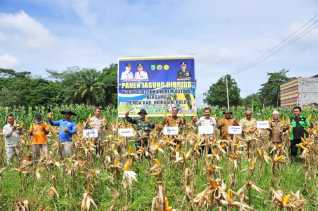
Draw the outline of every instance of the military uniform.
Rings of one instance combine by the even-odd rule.
[[[190,80],[191,78],[190,72],[187,70],[184,71],[180,70],[179,70],[177,78],[179,80]]]
[[[136,145],[137,147],[144,146],[142,147],[148,146],[148,138],[149,140],[151,130],[154,129],[155,125],[145,120],[140,119],[134,119],[130,117],[126,117],[126,121],[132,124],[136,125],[137,135],[137,141]]]

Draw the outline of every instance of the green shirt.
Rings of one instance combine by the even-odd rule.
[[[290,124],[291,128],[290,133],[290,140],[300,139],[306,135],[306,133],[305,129],[309,128],[310,125],[308,120],[303,116],[302,115],[298,118],[300,119],[297,121],[295,116],[292,116],[290,120]]]
[[[154,124],[151,123],[147,121],[143,120],[139,118],[138,119],[134,119],[130,117],[126,117],[125,119],[130,123],[136,125],[136,129],[138,133],[139,136],[149,136],[150,133],[153,128],[154,130]]]

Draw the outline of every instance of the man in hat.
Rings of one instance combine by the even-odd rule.
[[[282,138],[283,132],[287,131],[290,128],[286,125],[284,126],[280,120],[280,116],[279,112],[275,110],[272,114],[272,119],[269,126],[268,130],[270,131],[270,141],[274,144],[280,144],[283,142]]]
[[[137,67],[137,72],[135,74],[134,79],[138,81],[147,81],[148,79],[148,75],[146,71],[144,71],[144,68],[142,64],[138,64]]]
[[[42,117],[40,113],[36,113],[35,115],[34,122],[31,126],[30,129],[30,134],[29,132],[32,142],[32,153],[33,163],[37,162],[39,158],[43,158],[47,156],[48,150],[47,144],[48,140],[47,134],[48,136],[49,130],[48,125],[42,121]]]
[[[187,69],[187,64],[184,62],[182,62],[180,66],[182,68],[178,71],[177,80],[191,80],[191,76],[189,71]]]
[[[95,139],[94,139],[96,147],[96,154],[99,155],[101,154],[101,142],[103,141],[105,129],[106,127],[106,120],[102,115],[102,108],[97,106],[96,108],[95,106],[95,111],[93,116],[88,118],[85,123],[85,128],[96,129],[98,133],[98,137]]]
[[[7,123],[3,128],[3,132],[5,144],[6,155],[6,159],[7,165],[11,165],[10,164],[15,154],[18,157],[19,152],[18,145],[20,141],[20,137],[22,133],[22,128],[18,125],[16,124],[14,115],[13,114],[9,114],[6,119],[7,119]]]
[[[60,154],[62,158],[70,156],[72,153],[72,136],[77,133],[76,132],[76,125],[72,120],[72,116],[76,116],[76,114],[69,110],[67,110],[60,113],[64,115],[64,118],[60,120],[54,121],[52,119],[52,113],[49,113],[48,118],[49,123],[54,126],[58,126],[60,130],[59,131],[59,139],[61,144],[60,147]]]
[[[137,133],[137,141],[136,145],[138,148],[141,147],[148,147],[148,143],[151,130],[154,129],[155,125],[149,122],[146,118],[147,113],[145,109],[141,109],[138,114],[141,117],[137,119],[136,119],[129,117],[129,111],[125,113],[125,117],[126,121],[132,124],[136,125]]]
[[[129,81],[133,80],[133,73],[131,71],[131,64],[127,64],[125,67],[125,71],[123,72],[122,72],[121,76],[121,80],[125,81]]]
[[[257,129],[256,121],[253,117],[252,119],[252,112],[251,110],[247,110],[245,113],[245,118],[244,118],[240,121],[240,125],[242,128],[242,137],[246,139],[253,139],[256,131]]]
[[[233,138],[228,132],[229,127],[232,126],[239,126],[239,122],[232,117],[232,112],[230,111],[223,111],[224,117],[218,121],[218,128],[220,131],[221,140],[222,139],[231,140]]]

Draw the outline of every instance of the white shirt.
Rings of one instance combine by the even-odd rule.
[[[138,70],[135,74],[135,80],[148,80],[148,75],[146,71],[142,71],[138,72]]]
[[[121,76],[121,80],[128,81],[133,80],[133,73],[129,71],[126,71],[122,72]]]
[[[93,128],[98,130],[99,133],[104,127],[106,123],[106,120],[103,118],[98,118],[95,116],[94,116],[90,118],[88,124],[89,122],[89,126]]]
[[[196,125],[199,126],[213,126],[215,129],[217,125],[216,120],[214,117],[211,117],[207,118],[203,116],[204,117],[202,117],[197,121]]]
[[[18,130],[13,131],[13,126],[9,125],[11,124],[6,124],[3,128],[3,133],[5,142],[5,146],[8,147],[14,147],[18,144],[20,140],[20,136],[18,132]]]

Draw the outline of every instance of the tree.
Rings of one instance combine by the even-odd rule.
[[[227,77],[228,82],[229,96],[230,105],[232,106],[236,106],[240,104],[240,90],[236,82],[230,75],[226,75],[226,76],[222,77],[214,84],[211,85],[207,93],[205,93],[205,97],[204,102],[212,106],[218,105],[219,106],[227,106],[226,82],[226,77]]]
[[[112,64],[110,67],[107,67],[100,71],[93,69],[81,69],[73,67],[62,72],[52,71],[48,71],[49,75],[56,81],[54,82],[59,83],[62,85],[64,94],[64,103],[74,103],[94,105],[115,105],[117,101],[117,65]]]
[[[116,105],[117,99],[117,65],[113,64],[100,71],[93,69],[74,67],[69,68],[62,72],[52,71],[48,71],[50,77],[49,79],[37,78],[33,77],[29,72],[16,72],[16,70],[0,68],[0,106],[32,106],[42,105],[46,106],[50,105],[74,103],[105,106],[106,105]]]
[[[111,64],[110,66],[103,69],[102,72],[102,77],[101,75],[102,81],[104,92],[103,102],[107,105],[117,105],[117,68],[118,68],[117,64]]]
[[[255,93],[257,94],[253,94],[249,95],[243,99],[242,98],[242,102],[243,106],[250,108],[256,109],[261,108],[262,108],[262,101],[261,101],[259,93]]]
[[[282,69],[282,70],[275,72],[267,73],[268,78],[267,82],[261,85],[262,86],[260,90],[259,91],[260,98],[262,102],[265,106],[280,106],[280,101],[279,97],[280,85],[289,81],[291,79],[286,76],[288,70]]]

